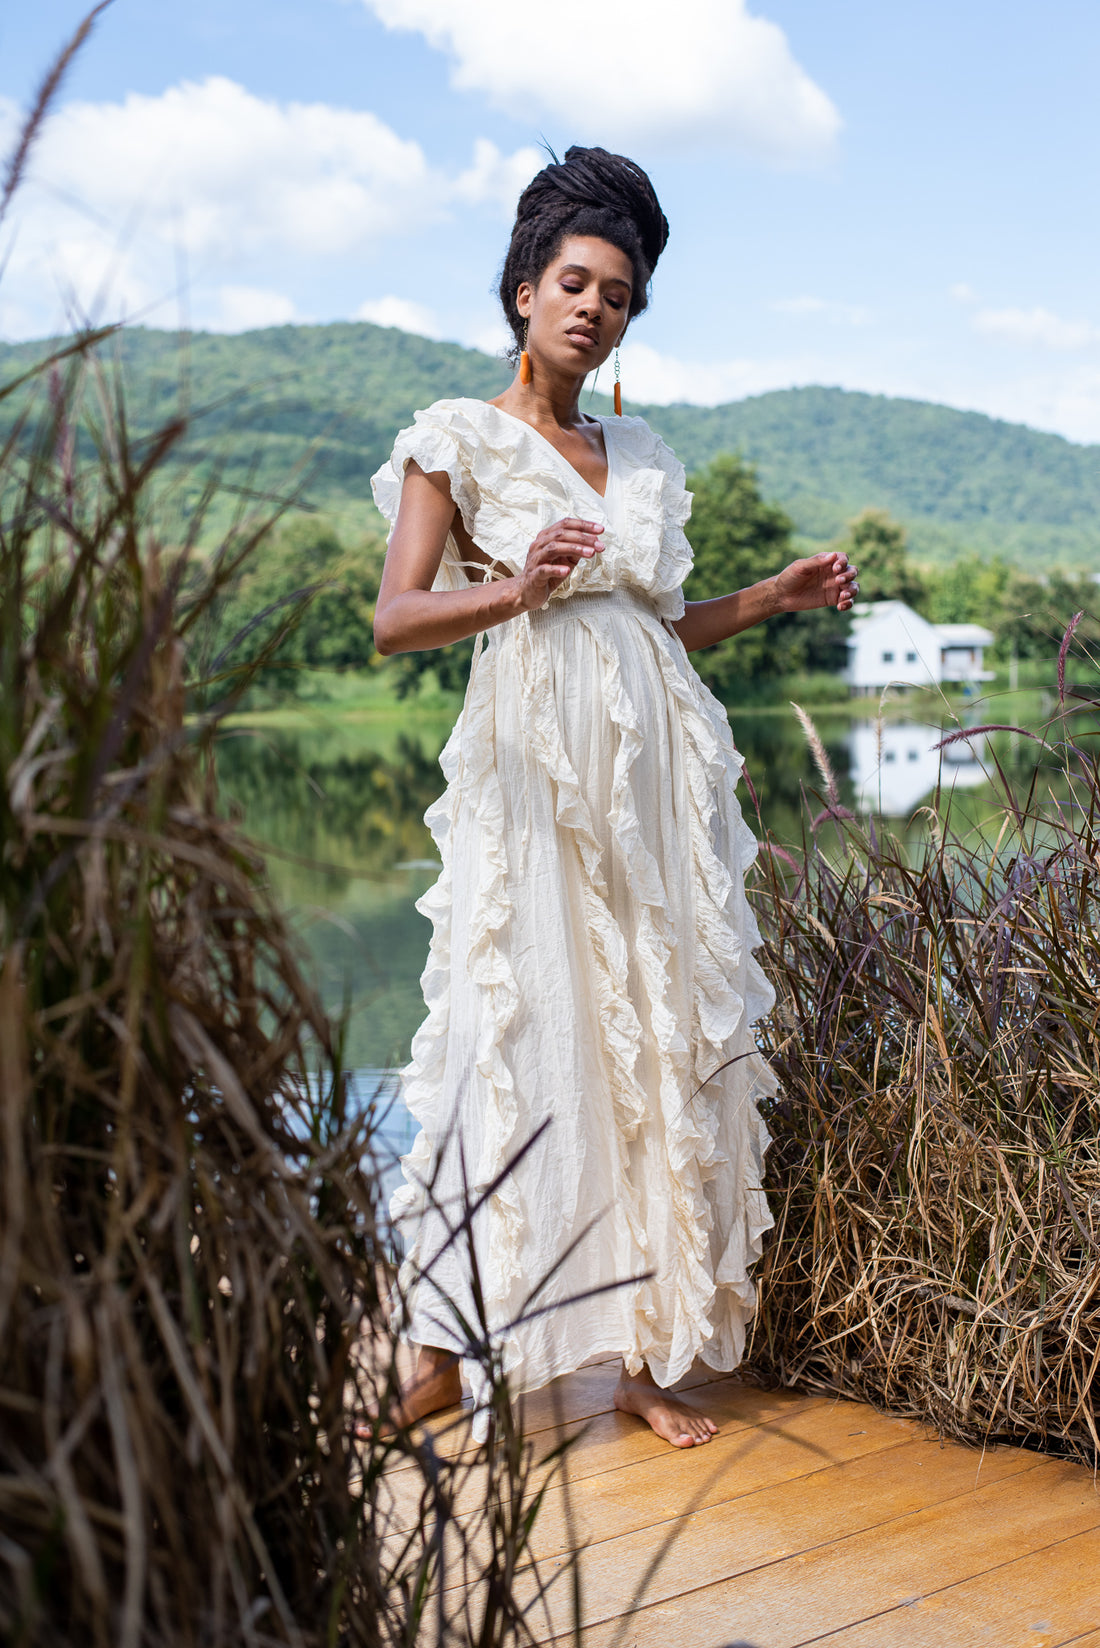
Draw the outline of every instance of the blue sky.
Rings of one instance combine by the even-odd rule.
[[[650,170],[673,228],[649,310],[622,352],[626,398],[718,401],[794,383],[820,382],[938,400],[1100,442],[1100,292],[1097,288],[1100,155],[1100,9],[1093,0],[1054,0],[1043,9],[1014,0],[926,0],[919,6],[857,0],[682,0],[615,8],[527,7],[496,0],[114,0],[72,75],[11,226],[10,260],[0,289],[0,336],[38,336],[56,327],[70,298],[99,312],[230,329],[294,319],[376,318],[491,349],[503,336],[491,293],[517,191],[538,161],[538,142],[598,141],[631,154]],[[0,13],[0,131],[10,132],[51,54],[85,9],[66,0],[7,3]]]

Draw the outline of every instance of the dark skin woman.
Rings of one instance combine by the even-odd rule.
[[[428,472],[409,461],[376,609],[375,638],[383,655],[445,646],[540,610],[581,564],[601,555],[604,529],[597,521],[571,516],[555,521],[534,535],[519,573],[491,562],[466,529],[445,472]],[[515,380],[492,404],[537,432],[600,495],[606,491],[609,473],[602,424],[578,408],[582,384],[624,338],[638,276],[634,261],[618,245],[594,235],[566,235],[538,279],[522,281],[515,290],[515,308],[525,324],[531,381]],[[692,603],[670,624],[688,652],[708,647],[779,614],[830,606],[848,612],[858,592],[857,572],[842,552],[827,552],[794,561],[778,574],[713,600]],[[672,1446],[687,1447],[707,1443],[718,1429],[709,1417],[656,1383],[646,1365],[633,1374],[623,1364],[614,1398],[617,1408],[640,1418]],[[418,1346],[415,1372],[404,1387],[402,1420],[411,1421],[460,1401],[462,1392],[455,1350],[423,1343]],[[483,569],[479,580],[466,589],[432,590],[449,535],[453,535],[465,562]]]

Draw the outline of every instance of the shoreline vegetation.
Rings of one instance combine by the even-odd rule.
[[[133,432],[124,367],[128,336],[82,330],[51,355],[0,365],[0,1015],[0,1635],[27,1648],[231,1648],[525,1645],[550,1585],[567,1590],[578,1643],[582,1575],[572,1560],[539,1567],[530,1544],[543,1491],[566,1478],[567,1442],[537,1457],[483,1316],[461,1326],[493,1390],[490,1445],[465,1452],[467,1414],[430,1433],[374,1424],[399,1389],[392,1237],[380,1208],[382,1099],[358,1102],[349,1078],[344,1019],[324,1011],[260,852],[225,814],[213,749],[221,728],[265,717],[447,715],[465,670],[463,649],[373,669],[368,634],[381,546],[310,515],[289,518],[310,463],[303,437],[268,498],[263,477],[243,487],[239,442],[225,487],[197,456],[210,432],[170,397]],[[874,596],[921,584],[920,599],[993,624],[1030,690],[1051,696],[1050,723],[1017,731],[1044,754],[1022,789],[999,770],[1001,829],[962,832],[938,795],[916,839],[847,813],[814,722],[802,711],[821,784],[803,806],[800,841],[765,840],[752,891],[779,1000],[763,1036],[781,1081],[767,1175],[778,1227],[766,1251],[748,1376],[861,1396],[981,1445],[1010,1436],[1100,1463],[1093,1407],[1100,1342],[1100,883],[1100,762],[1095,725],[1070,694],[1097,684],[1096,585],[1077,574],[1028,580],[1007,562],[915,569],[896,521],[866,510],[845,527]],[[794,528],[740,458],[713,455],[699,473],[695,595],[790,554]],[[727,703],[761,680],[772,696],[835,668],[837,633],[811,615],[705,657],[706,677]],[[48,75],[0,184],[3,221],[51,102],[95,12]],[[465,1243],[477,1201],[452,1214],[451,1243]]]
[[[997,766],[1002,821],[995,839],[957,827],[947,798],[931,798],[926,831],[903,845],[889,828],[860,823],[840,806],[827,755],[806,719],[821,778],[820,811],[806,817],[802,847],[792,853],[767,836],[752,894],[778,999],[762,1044],[781,1080],[765,1177],[777,1225],[758,1276],[761,1301],[745,1366],[764,1382],[835,1392],[920,1420],[978,1447],[1009,1439],[1100,1464],[1094,1400],[1100,1343],[1100,1014],[1100,730],[1062,694],[1047,727],[1017,734],[1042,745],[1057,772],[1020,792]],[[1059,678],[1074,634],[1072,620],[1059,653]]]

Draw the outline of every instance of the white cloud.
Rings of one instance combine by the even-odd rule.
[[[775,312],[799,318],[817,317],[833,325],[860,326],[869,324],[873,318],[871,311],[864,307],[842,303],[807,295],[786,299],[775,300],[768,306]]]
[[[184,82],[155,97],[132,93],[121,103],[72,103],[59,110],[36,151],[33,172],[49,194],[83,203],[92,212],[118,222],[121,215],[136,213],[140,224],[174,236],[194,254],[234,255],[275,244],[331,255],[405,229],[441,207],[444,181],[432,172],[418,143],[403,140],[373,114],[314,104],[280,104],[259,98],[231,80],[216,76],[199,83]]]
[[[4,282],[5,324],[33,315],[32,329],[44,331],[62,316],[57,292],[72,293],[85,309],[104,291],[111,312],[133,315],[169,298],[181,274],[196,287],[195,320],[225,326],[262,324],[292,316],[291,299],[269,294],[265,310],[248,278],[265,258],[315,260],[370,255],[391,237],[409,235],[448,218],[452,211],[486,210],[506,218],[539,159],[530,147],[509,156],[482,139],[466,169],[451,171],[430,164],[419,144],[402,138],[371,112],[262,99],[231,80],[217,76],[172,87],[156,97],[133,93],[118,103],[73,102],[62,107],[47,126],[33,156],[31,172],[4,236],[13,250]],[[0,141],[14,130],[18,111],[0,99]]]
[[[290,324],[299,319],[294,302],[287,296],[272,290],[248,286],[226,285],[219,289],[220,321],[214,329],[231,333]]]
[[[714,405],[777,388],[819,381],[814,360],[793,358],[766,360],[736,358],[723,361],[694,362],[657,351],[645,343],[627,342],[620,351],[621,381],[626,401],[659,404],[682,402],[701,405]],[[601,371],[597,385],[605,394],[611,391],[610,361]]]
[[[510,329],[499,315],[492,319],[481,319],[465,329],[461,340],[468,347],[480,350],[489,355],[500,356],[513,347],[515,341]]]
[[[782,28],[748,12],[744,0],[680,0],[673,12],[664,0],[635,0],[626,8],[605,5],[549,16],[543,7],[506,0],[363,0],[388,28],[418,32],[454,60],[453,82],[458,89],[483,93],[502,109],[529,122],[535,114],[549,115],[602,142],[615,133],[615,146],[636,141],[727,141],[739,148],[788,162],[818,155],[832,143],[842,123],[834,105],[794,59]]]
[[[950,296],[957,302],[964,304],[972,304],[978,301],[978,296],[974,289],[967,282],[953,283],[949,290]]]
[[[381,298],[364,302],[357,310],[355,318],[383,327],[397,328],[403,331],[437,340],[442,335],[435,315],[429,308],[414,301],[393,295],[388,295]]]
[[[982,309],[974,316],[974,326],[979,331],[1020,343],[1058,350],[1073,350],[1100,343],[1100,328],[1084,321],[1067,321],[1041,306],[1027,310],[1018,308]]]
[[[535,174],[546,163],[546,157],[532,146],[523,147],[511,155],[505,155],[489,140],[479,139],[475,140],[473,165],[457,177],[454,187],[455,197],[469,204],[491,203],[510,215],[514,210],[519,194]]]

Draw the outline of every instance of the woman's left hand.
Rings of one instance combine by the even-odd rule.
[[[828,551],[793,562],[776,576],[775,587],[781,610],[788,611],[808,610],[833,605],[840,612],[850,611],[859,590],[857,570],[842,552]]]

